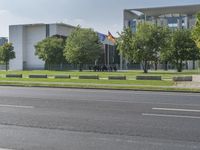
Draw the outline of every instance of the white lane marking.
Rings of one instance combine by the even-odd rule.
[[[1,105],[0,103],[0,107],[7,107],[16,108],[20,108],[33,109],[35,107],[31,106],[27,106],[13,105]],[[0,148],[0,150],[1,150],[1,149]]]
[[[147,116],[158,117],[162,117],[175,118],[182,118],[195,119],[200,119],[200,116],[193,116],[179,115],[172,115],[158,114],[154,114],[142,113],[143,116]]]
[[[190,107],[195,106],[200,106],[200,105],[196,104],[183,104],[169,103],[151,102],[143,102],[139,101],[141,102],[137,101],[139,102],[135,101],[121,100],[100,100],[90,99],[92,100],[86,99],[77,99],[79,100],[71,99],[67,99],[71,101],[73,100],[74,101],[81,101],[96,102],[108,102],[119,103],[123,103],[138,104],[152,104],[156,105],[154,104],[161,105],[165,105],[180,106],[192,106]]]
[[[13,149],[8,149],[0,148],[0,150],[15,150]]]
[[[173,111],[186,112],[200,112],[200,110],[190,109],[183,109],[169,108],[152,108],[152,110],[156,110],[167,111]]]

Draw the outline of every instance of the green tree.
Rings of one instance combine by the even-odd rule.
[[[13,43],[5,43],[4,45],[0,47],[0,60],[6,64],[6,72],[8,69],[8,64],[10,60],[15,58],[15,54],[13,45],[11,44]]]
[[[161,59],[161,54],[162,52],[167,50],[168,48],[169,50],[170,44],[170,33],[171,33],[169,29],[170,28],[164,27],[153,25],[151,28],[151,35],[149,39],[150,44],[149,47],[149,48],[153,50],[154,56],[155,70],[157,70],[157,65],[159,61],[163,61]],[[166,64],[166,61],[165,62]]]
[[[117,38],[117,49],[123,56],[124,57],[128,60],[131,61],[133,61],[133,42],[134,34],[130,28],[126,28],[120,33],[119,34],[119,38]]]
[[[172,30],[168,29],[170,28],[165,28],[165,41],[164,46],[160,52],[160,57],[159,55],[160,62],[164,64],[164,70],[168,70],[168,63],[171,62],[172,62],[171,52],[172,46],[172,36],[173,36],[172,32],[173,34]]]
[[[148,73],[148,67],[150,62],[158,62],[160,54],[160,51],[165,48],[166,48],[167,45],[165,41],[168,40],[168,35],[167,37],[168,29],[151,24],[147,23],[141,23],[137,26],[137,30],[135,34],[129,28],[124,30],[120,35],[120,37],[117,43],[117,47],[121,54],[123,54],[129,61],[141,63],[143,67],[144,73]]]
[[[81,28],[78,26],[71,34],[67,39],[65,48],[64,53],[64,55],[67,61],[71,63],[80,65],[80,71],[82,71],[82,65],[85,64],[90,64],[95,62],[103,52],[102,47],[102,45],[99,40],[97,33],[95,32],[91,29],[85,29]]]
[[[144,73],[148,73],[148,69],[150,61],[152,61],[156,60],[157,52],[156,50],[152,48],[151,38],[152,34],[153,25],[146,23],[140,23],[137,27],[136,35],[135,36],[133,39],[133,60],[134,60],[141,63],[143,67]]]
[[[199,50],[196,45],[192,38],[191,30],[181,29],[180,29],[173,32],[172,41],[171,43],[172,45],[170,52],[171,62],[175,64],[178,72],[181,72],[183,68],[183,61],[191,60],[195,60],[199,58],[200,53]],[[195,54],[195,58],[194,56]]]
[[[64,55],[63,57],[63,52],[65,45],[65,40],[62,38],[54,37],[51,37],[47,38],[42,41],[38,42],[35,46],[36,52],[35,50],[35,55],[36,55],[45,62],[45,66],[48,66],[48,69],[51,69],[51,66],[54,64],[59,64],[61,65],[65,60]]]
[[[200,48],[200,35],[199,37],[200,33],[200,13],[197,14],[197,19],[196,24],[192,31],[192,36],[198,47]]]

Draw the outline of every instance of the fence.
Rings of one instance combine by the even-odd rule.
[[[72,64],[66,64],[45,66],[46,65],[27,65],[25,63],[23,69],[26,70],[54,70],[58,71],[73,70],[79,70],[80,68],[80,65]],[[155,64],[150,64],[148,67],[149,70],[156,70],[157,67],[157,70],[166,70],[166,67],[169,70],[176,70],[176,69],[175,65],[169,64],[167,66],[164,64],[158,64],[156,68]],[[124,66],[123,70],[142,70],[143,68],[144,67],[140,64],[127,64],[127,66]],[[95,65],[93,64],[83,64],[81,68],[84,70],[94,70]],[[183,65],[183,69],[186,70],[192,70],[193,66],[192,68],[191,62],[188,68],[188,64],[184,63]],[[110,67],[114,68],[115,66],[118,71],[120,69],[120,65],[118,64],[112,64],[108,66],[106,66],[108,69],[108,71]],[[0,70],[6,70],[6,65],[2,64],[0,66]],[[103,64],[99,64],[95,66],[97,66],[101,68],[105,65]],[[195,64],[197,70],[199,68],[199,64],[197,63]]]

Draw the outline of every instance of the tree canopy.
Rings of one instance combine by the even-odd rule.
[[[200,35],[199,37],[200,33],[200,13],[197,14],[197,18],[196,25],[194,27],[192,31],[192,36],[196,43],[199,48],[200,48]]]
[[[192,30],[183,29],[179,29],[173,32],[173,34],[171,44],[172,44],[170,52],[171,62],[175,64],[178,72],[181,72],[183,67],[183,65],[182,67],[183,61],[198,59],[200,55],[200,52],[192,38],[191,31]]]
[[[99,57],[102,53],[103,53],[101,41],[100,43],[97,33],[95,32],[91,29],[85,29],[78,27],[71,33],[71,34],[67,39],[65,48],[64,53],[64,55],[67,61],[74,64],[79,64],[80,66],[80,70],[82,69],[81,67],[83,64],[87,64],[94,63]]]
[[[13,45],[11,44],[13,43],[5,43],[4,45],[0,47],[0,60],[4,62],[6,65],[6,70],[8,70],[8,64],[10,60],[15,58],[15,54]]]
[[[60,64],[64,62],[65,60],[64,55],[63,57],[63,52],[65,45],[65,40],[62,38],[54,37],[50,37],[43,40],[44,41],[38,42],[35,46],[35,50],[36,48],[35,55],[36,55],[41,59],[44,61],[45,61],[46,65],[52,66],[50,65],[55,64]]]
[[[159,27],[155,25],[147,23],[140,23],[137,27],[136,33],[134,33],[129,29],[124,29],[124,30],[120,35],[120,37],[118,43],[118,48],[120,52],[124,54],[125,57],[129,60],[140,63],[143,65],[143,69],[146,74],[148,72],[148,68],[149,62],[154,61],[158,61],[160,51],[165,48],[167,46],[166,42],[168,39],[168,31],[167,29],[163,27]]]
[[[133,60],[133,49],[132,51],[133,47],[132,43],[134,36],[134,35],[131,29],[129,28],[125,28],[120,34],[119,32],[120,37],[117,40],[117,48],[119,51],[123,56],[124,57],[128,60],[131,61]]]

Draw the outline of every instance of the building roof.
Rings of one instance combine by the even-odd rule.
[[[75,26],[63,23],[51,23],[47,24],[43,23],[34,23],[32,24],[24,24],[10,25],[11,26],[34,26],[47,25],[57,25],[64,26],[68,27],[75,28]]]
[[[195,4],[197,5],[191,5],[175,6],[160,7],[144,8],[128,9],[126,10],[129,11],[134,12],[134,14],[138,14],[135,12],[139,12],[150,16],[159,16],[167,14],[184,14],[193,15],[199,12],[200,12],[200,4]]]

